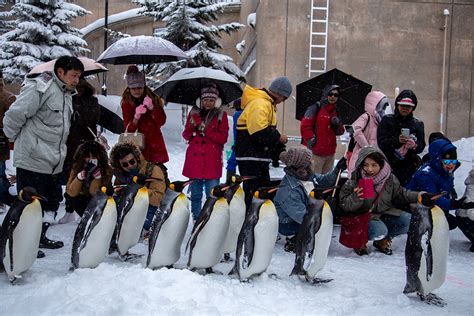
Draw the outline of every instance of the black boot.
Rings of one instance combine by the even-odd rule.
[[[294,253],[296,249],[296,241],[297,237],[295,234],[294,236],[290,238],[288,237],[286,238],[286,242],[284,246],[284,250],[287,252],[292,252]]]
[[[38,249],[37,258],[44,258],[45,257],[45,253],[43,251],[39,250]]]
[[[51,240],[46,237],[46,233],[50,225],[50,223],[44,222],[42,228],[42,229],[39,248],[40,247],[41,248],[53,249],[57,249],[63,247],[64,245],[62,241],[55,241]]]

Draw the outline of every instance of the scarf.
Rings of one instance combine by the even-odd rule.
[[[391,169],[388,163],[389,162],[385,162],[384,167],[380,170],[378,174],[372,177],[368,176],[364,170],[363,169],[361,170],[362,174],[362,177],[366,179],[371,178],[373,179],[375,191],[380,194],[383,187],[386,181],[389,177],[391,173]]]
[[[285,167],[284,169],[285,173],[286,173],[302,181],[309,181],[312,179],[313,173],[310,167],[308,168],[299,168],[297,169],[293,167]]]

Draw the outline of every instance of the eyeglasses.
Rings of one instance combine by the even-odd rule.
[[[333,97],[339,97],[339,93],[329,93],[328,96]]]
[[[123,168],[127,168],[128,166],[132,166],[136,164],[136,162],[135,158],[133,158],[128,161],[124,161],[120,162],[120,163]]]
[[[442,160],[443,164],[448,165],[450,164],[457,165],[458,161],[457,159],[444,159]]]

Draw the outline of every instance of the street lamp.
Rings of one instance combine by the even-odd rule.
[[[104,9],[105,10],[104,15],[104,52],[107,48],[108,36],[108,30],[107,32],[108,26],[108,0],[105,0]],[[103,75],[103,84],[101,89],[102,95],[107,96],[107,72],[104,72]]]

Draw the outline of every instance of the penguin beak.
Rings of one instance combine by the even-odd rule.
[[[243,176],[242,178],[242,182],[243,181],[254,179],[258,179],[257,178],[256,176]]]
[[[34,199],[41,200],[47,202],[48,200],[47,198],[38,194],[34,195],[31,197]]]
[[[448,194],[448,192],[441,192],[440,194],[432,196],[431,199],[431,200],[435,201],[440,198]]]
[[[224,191],[228,190],[231,186],[224,186],[226,187],[222,187],[221,190]]]
[[[272,193],[278,190],[279,188],[279,186],[275,186],[277,187],[274,187],[268,190],[268,193]]]
[[[144,181],[147,182],[158,181],[162,181],[164,180],[157,178],[153,177],[149,177]]]
[[[330,192],[337,188],[336,186],[329,188],[324,190],[322,193],[325,194]]]
[[[194,180],[192,180],[185,182],[183,185],[183,187],[187,187],[186,186],[191,184],[193,181]]]

